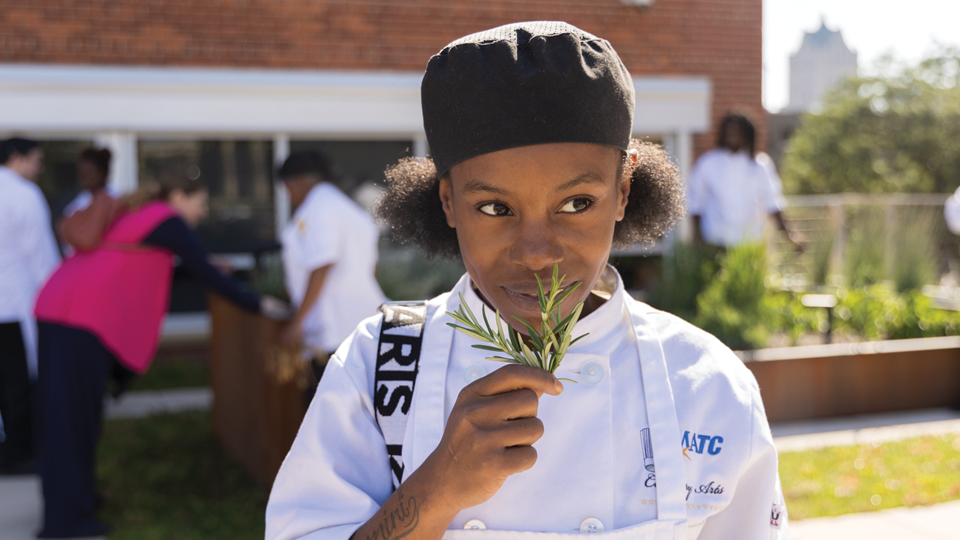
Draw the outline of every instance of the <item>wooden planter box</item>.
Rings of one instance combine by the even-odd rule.
[[[772,422],[789,421],[948,406],[960,400],[960,337],[928,338],[755,350],[737,353],[757,378],[768,419]]]
[[[211,316],[210,357],[211,382],[214,394],[213,413],[214,430],[222,446],[245,467],[257,482],[270,488],[283,460],[294,440],[305,412],[303,393],[294,383],[280,385],[267,373],[265,361],[268,350],[278,339],[283,327],[283,323],[248,312],[214,294],[209,294],[208,303]]]

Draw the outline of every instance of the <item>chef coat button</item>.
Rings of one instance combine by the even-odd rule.
[[[595,362],[587,362],[581,369],[581,376],[586,383],[593,384],[597,383],[604,377],[604,370],[602,366]]]
[[[481,365],[477,364],[473,364],[466,369],[464,373],[464,378],[467,383],[471,383],[476,380],[486,375],[486,369]]]
[[[586,534],[599,533],[604,532],[604,527],[602,523],[599,519],[593,518],[588,518],[581,523],[580,532]]]
[[[464,529],[468,530],[472,529],[473,530],[485,530],[486,528],[485,524],[481,520],[477,519],[471,519],[464,525]]]

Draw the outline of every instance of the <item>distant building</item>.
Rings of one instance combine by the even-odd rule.
[[[802,112],[817,108],[826,93],[845,78],[855,76],[857,72],[857,54],[849,49],[844,42],[840,32],[829,30],[823,22],[820,29],[812,33],[806,33],[800,48],[790,59],[790,96],[789,103],[783,112]]]

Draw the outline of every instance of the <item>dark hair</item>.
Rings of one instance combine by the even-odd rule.
[[[12,158],[14,154],[19,154],[25,156],[31,151],[39,146],[37,141],[21,138],[14,137],[6,140],[0,143],[0,164],[5,164]]]
[[[726,133],[730,125],[736,125],[741,131],[744,136],[746,144],[751,156],[756,156],[756,131],[754,125],[751,121],[745,114],[737,112],[731,112],[722,118],[717,133],[717,147],[727,147],[726,138]]]
[[[405,158],[386,171],[386,188],[374,208],[376,218],[390,227],[395,238],[401,242],[415,244],[430,257],[460,257],[460,251],[456,231],[448,226],[439,196],[439,180],[432,160],[425,158]],[[637,244],[652,245],[675,226],[685,211],[683,187],[676,166],[660,146],[632,139],[629,148],[637,152],[639,160],[637,167],[633,167],[625,151],[620,174],[630,177],[622,179],[632,183],[624,218],[616,224],[613,240],[614,248],[621,248]]]
[[[325,155],[318,151],[314,150],[302,150],[290,154],[279,169],[277,174],[280,179],[285,181],[297,176],[306,174],[319,176],[321,180],[332,180],[333,176],[331,170],[330,162]]]
[[[105,148],[99,150],[91,147],[88,147],[81,152],[80,157],[80,161],[88,161],[95,165],[103,174],[104,176],[108,176],[109,174],[111,159],[112,155],[110,150]]]

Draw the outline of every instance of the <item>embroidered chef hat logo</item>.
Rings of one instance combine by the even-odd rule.
[[[430,59],[421,86],[424,127],[438,175],[442,176],[453,166],[470,158],[500,150],[537,144],[567,142],[592,143],[627,150],[632,132],[635,94],[630,74],[609,42],[564,22],[539,21],[511,24],[466,36],[451,43]]]
[[[647,471],[655,472],[652,444],[649,427],[641,430],[642,450],[643,450],[644,466]]]

